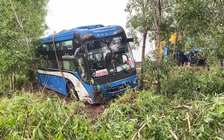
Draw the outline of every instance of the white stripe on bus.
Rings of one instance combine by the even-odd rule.
[[[92,103],[92,100],[86,89],[83,85],[81,81],[74,75],[70,73],[67,72],[63,72],[65,78],[72,82],[72,83],[75,87],[75,89],[78,95],[80,100],[83,101],[88,101],[86,102]],[[36,71],[40,74],[50,75],[62,77],[62,76],[61,72],[51,71],[38,70]]]

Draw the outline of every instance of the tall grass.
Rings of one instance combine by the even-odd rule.
[[[80,116],[74,114],[74,110],[82,106],[82,103],[77,102],[72,104],[68,104],[63,100],[57,98],[56,96],[52,95],[48,97],[44,100],[33,96],[38,95],[39,94],[35,94],[31,97],[32,94],[22,94],[16,94],[10,99],[2,98],[0,104],[0,139],[61,139],[68,139],[72,138],[83,139],[89,134],[85,133],[92,131],[86,126],[90,126],[90,119],[87,118],[87,116]]]

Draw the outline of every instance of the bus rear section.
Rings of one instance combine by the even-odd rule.
[[[127,38],[122,26],[109,26],[109,27],[90,25],[92,26],[84,26],[65,31],[62,32],[56,35],[52,35],[42,41],[42,46],[56,44],[53,51],[43,51],[39,54],[47,55],[47,61],[56,62],[56,57],[58,60],[56,66],[60,64],[61,68],[56,67],[53,69],[39,69],[38,72],[39,80],[42,85],[65,95],[68,95],[72,90],[79,100],[93,104],[102,103],[107,98],[111,98],[117,95],[122,94],[129,88],[137,87],[138,85],[136,69],[131,49],[129,43],[132,39]],[[63,49],[66,41],[68,42],[67,49]]]

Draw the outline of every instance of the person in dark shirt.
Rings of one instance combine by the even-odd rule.
[[[178,61],[178,65],[180,66],[183,66],[184,64],[184,53],[182,51],[178,51],[178,59],[177,57]]]
[[[185,66],[190,66],[190,56],[191,58],[190,53],[184,53],[184,57],[183,64]]]
[[[181,51],[178,51],[178,58],[177,56],[178,61],[178,65],[181,66],[190,66],[190,62],[191,54],[189,53],[185,53]]]

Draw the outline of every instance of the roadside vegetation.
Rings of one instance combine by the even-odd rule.
[[[24,1],[12,0],[0,0],[1,11],[0,18],[0,88],[0,140],[19,140],[23,139],[42,140],[62,140],[66,139],[83,140],[89,139],[93,140],[122,139],[120,140],[132,139],[149,140],[179,139],[188,140],[197,139],[202,140],[207,139],[224,140],[224,68],[219,65],[220,58],[223,58],[224,52],[223,46],[224,42],[223,30],[224,26],[223,7],[223,0],[192,1],[186,0],[156,0],[129,0],[125,9],[128,14],[127,21],[127,29],[131,32],[127,34],[135,39],[136,46],[142,43],[142,54],[145,54],[146,43],[147,39],[156,40],[156,45],[158,48],[155,53],[155,62],[144,55],[141,57],[143,61],[139,76],[140,89],[129,90],[123,95],[110,101],[107,105],[90,106],[78,101],[74,102],[55,94],[49,94],[39,86],[35,75],[37,60],[35,53],[37,41],[44,33],[47,28],[45,21],[45,17],[47,13],[46,6],[49,0],[40,0],[36,1],[28,0]],[[176,62],[172,57],[177,50],[189,51],[195,48],[205,48],[200,57],[207,59],[205,67],[182,67],[176,66]],[[161,42],[166,42],[171,57],[167,57],[167,61],[163,61],[161,54]]]
[[[0,100],[0,133],[1,139],[103,139],[184,139],[188,140],[193,139],[224,139],[224,97],[223,93],[224,87],[222,80],[224,77],[223,67],[212,68],[210,72],[203,68],[173,67],[170,71],[169,79],[162,80],[162,91],[160,95],[155,93],[156,86],[152,83],[149,89],[141,91],[135,90],[129,90],[122,96],[111,101],[108,107],[98,115],[90,115],[88,112],[89,107],[80,101],[73,102],[60,98],[56,94],[30,93],[18,92],[10,96],[6,96],[6,94],[2,94]]]

